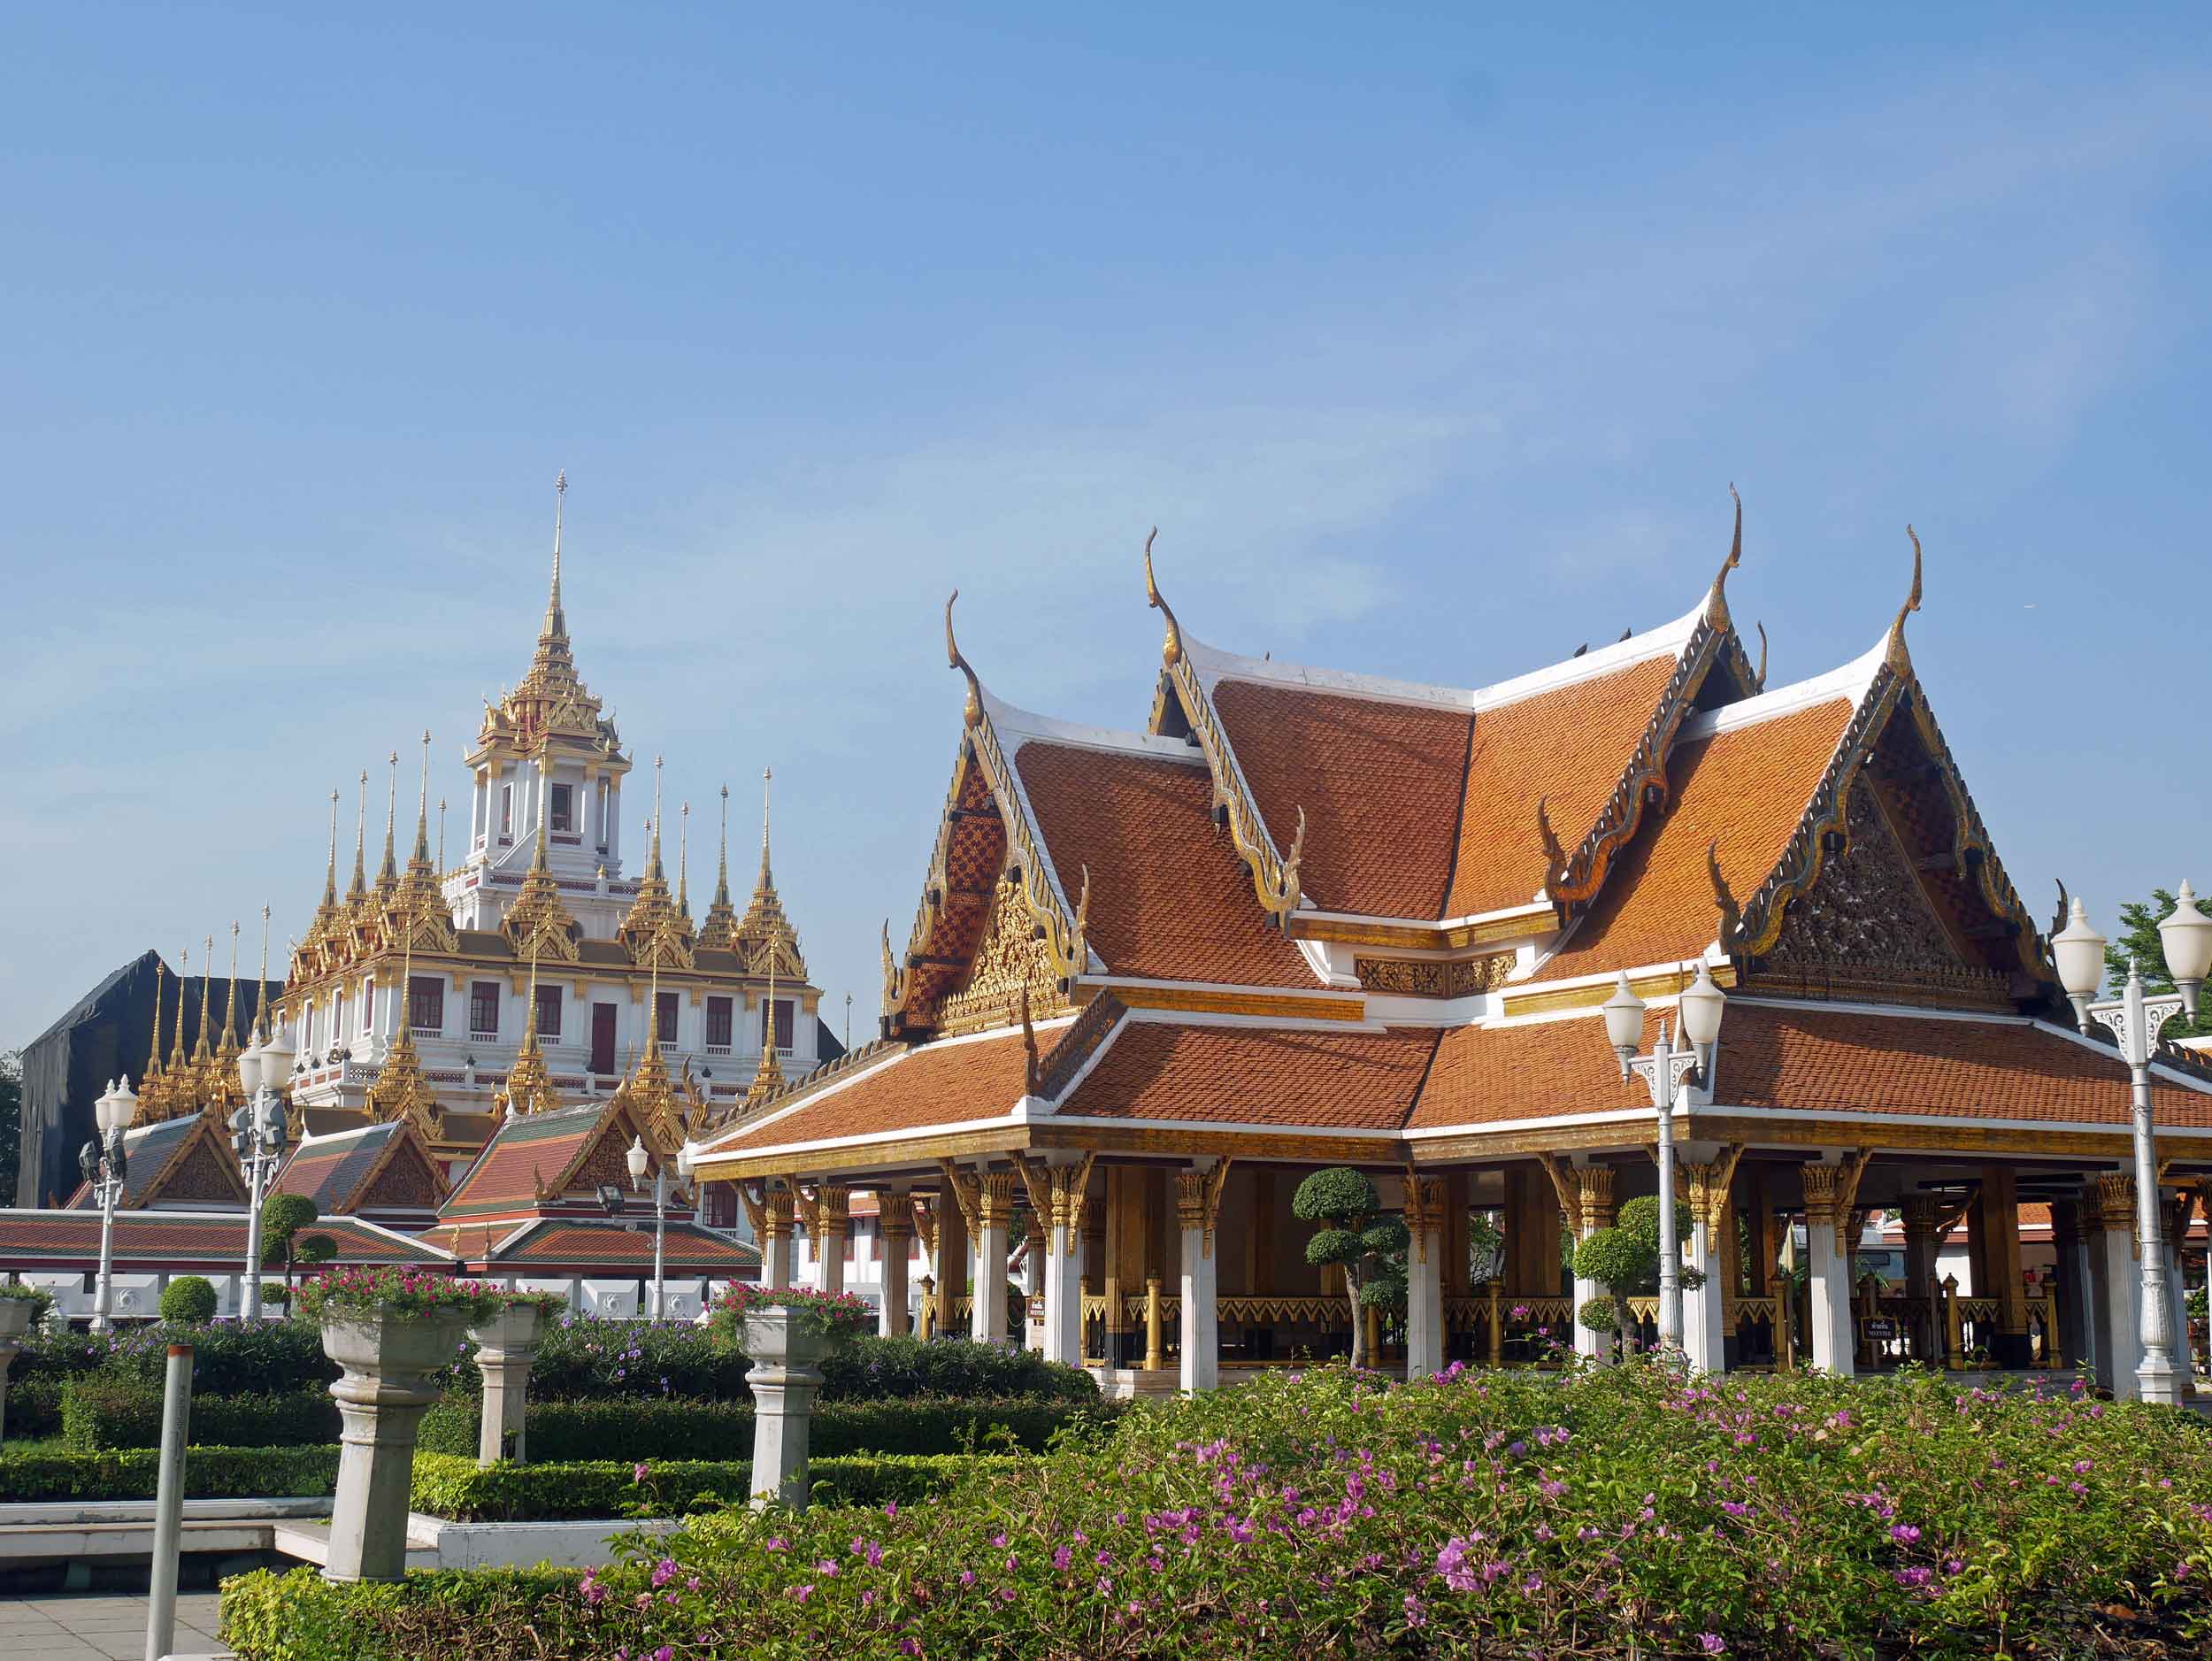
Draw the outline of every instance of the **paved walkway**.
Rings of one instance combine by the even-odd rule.
[[[0,1596],[0,1655],[48,1661],[143,1661],[149,1600],[143,1594],[78,1594],[35,1596]],[[217,1653],[222,1647],[216,1637],[219,1595],[211,1591],[182,1593],[178,1596],[175,1653]]]

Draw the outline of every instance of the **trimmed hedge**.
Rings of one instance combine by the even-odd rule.
[[[25,1381],[9,1380],[4,1410],[4,1431],[9,1441],[47,1439],[60,1434],[62,1382],[52,1377],[39,1377]]]
[[[226,1580],[221,1587],[220,1630],[224,1643],[257,1661],[419,1661],[426,1654],[458,1654],[445,1642],[450,1628],[433,1648],[426,1648],[412,1632],[422,1600],[428,1599],[442,1616],[488,1634],[528,1629],[534,1614],[551,1601],[572,1596],[580,1578],[578,1572],[545,1569],[422,1572],[410,1574],[403,1583],[326,1583],[313,1567],[281,1572],[264,1570]],[[489,1653],[521,1654],[503,1648]]]
[[[859,1454],[941,1455],[984,1449],[1010,1439],[1016,1446],[1040,1452],[1063,1427],[1109,1424],[1120,1409],[1094,1401],[925,1398],[826,1401],[818,1403],[812,1423],[810,1449],[817,1457]],[[750,1402],[637,1399],[527,1402],[525,1447],[533,1463],[604,1459],[748,1459],[753,1451],[754,1412]],[[473,1398],[453,1398],[433,1407],[423,1419],[418,1445],[426,1451],[472,1456],[478,1447],[480,1403]]]
[[[749,1496],[750,1460],[647,1462],[645,1480],[637,1480],[635,1464],[607,1461],[518,1465],[505,1462],[480,1470],[472,1458],[424,1452],[414,1460],[410,1505],[416,1511],[455,1520],[522,1521],[681,1515],[696,1509],[702,1500],[741,1505]],[[1014,1464],[1010,1456],[953,1456],[830,1457],[810,1461],[810,1474],[818,1494],[826,1484],[838,1503],[857,1504],[907,1503],[935,1496],[960,1481]]]
[[[45,1455],[7,1454],[0,1457],[0,1502],[26,1503],[71,1500],[128,1500],[154,1498],[157,1488],[158,1449]],[[320,1496],[334,1494],[340,1449],[333,1445],[289,1448],[189,1447],[186,1454],[186,1497],[204,1498]]]
[[[196,1394],[190,1407],[188,1435],[195,1443],[236,1448],[283,1447],[336,1442],[342,1423],[336,1403],[326,1390],[297,1390],[285,1393],[201,1396]],[[67,1446],[81,1451],[159,1448],[163,1411],[163,1391],[134,1380],[96,1378],[73,1380],[61,1388],[61,1434]]]

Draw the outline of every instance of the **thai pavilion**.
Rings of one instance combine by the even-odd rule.
[[[1533,1358],[1578,1324],[1560,1237],[1606,1226],[1626,1197],[1655,1192],[1658,1115],[1642,1082],[1626,1082],[1600,1009],[1624,980],[1645,1002],[1643,1050],[1653,1050],[1701,965],[1727,997],[1717,1042],[1677,1105],[1678,1194],[1693,1210],[1684,1346],[1701,1368],[1808,1363],[1839,1373],[1907,1359],[1998,1368],[2087,1365],[2124,1396],[2139,1351],[2127,1074],[2110,1040],[2077,1033],[2040,931],[2008,878],[1916,678],[1905,627],[1922,594],[1917,542],[1909,599],[1863,656],[1809,681],[1770,688],[1732,625],[1725,587],[1742,550],[1740,507],[1734,546],[1697,604],[1669,625],[1477,688],[1418,685],[1218,651],[1188,634],[1144,566],[1166,633],[1148,721],[1136,733],[1080,727],[1017,709],[986,689],[946,628],[965,697],[949,786],[911,932],[896,952],[885,928],[882,1035],[693,1141],[699,1173],[738,1184],[772,1284],[790,1280],[795,1222],[815,1235],[819,1279],[834,1286],[854,1192],[880,1206],[886,1328],[907,1322],[910,1229],[939,1268],[920,1319],[995,1339],[1009,1333],[1009,1227],[1043,1248],[1030,1316],[1047,1355],[1097,1367],[1112,1390],[1210,1388],[1229,1369],[1340,1349],[1351,1316],[1339,1273],[1308,1266],[1291,1196],[1315,1167],[1359,1166],[1412,1229],[1404,1365]],[[2212,1069],[2169,1047],[2151,1068],[2167,1241],[2181,1238],[2212,1166]],[[1901,1219],[1902,1278],[1858,1284],[1853,1260],[1870,1219]],[[2023,1207],[2048,1218],[2055,1269],[2023,1276]],[[1935,1280],[1938,1251],[1967,1219],[1971,1275]],[[1502,1231],[1501,1251],[1470,1250],[1479,1216]]]

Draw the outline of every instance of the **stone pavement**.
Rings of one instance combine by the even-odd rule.
[[[24,1657],[24,1661],[142,1661],[149,1601],[143,1594],[76,1594],[27,1596],[0,1596],[0,1656]],[[179,1594],[174,1651],[180,1654],[211,1654],[222,1650],[216,1635],[219,1596],[212,1591]]]

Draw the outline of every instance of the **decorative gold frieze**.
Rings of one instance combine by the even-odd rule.
[[[1516,962],[1516,954],[1509,952],[1458,959],[1355,958],[1360,987],[1370,992],[1440,998],[1464,997],[1503,987]]]
[[[1056,966],[1037,931],[1019,883],[1003,873],[993,893],[982,937],[965,974],[938,1004],[938,1031],[950,1036],[1005,1025],[1010,1009],[1027,992],[1033,1015],[1048,1019],[1070,1007],[1060,990]]]

